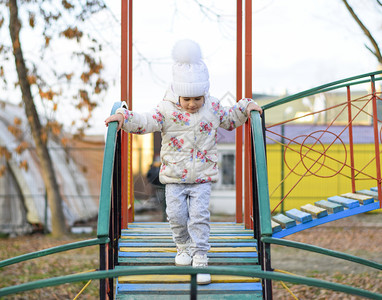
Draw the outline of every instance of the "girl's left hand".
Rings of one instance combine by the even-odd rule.
[[[124,117],[121,113],[117,113],[115,114],[110,116],[105,120],[105,124],[107,128],[109,126],[107,125],[111,122],[117,121],[118,123],[117,131],[119,131],[122,127],[124,121]]]
[[[250,116],[250,112],[254,110],[257,111],[259,111],[261,115],[262,113],[262,108],[256,104],[252,102],[247,105],[246,112],[248,117]]]

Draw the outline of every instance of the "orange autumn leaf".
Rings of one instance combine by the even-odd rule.
[[[46,144],[47,140],[47,133],[46,132],[42,132],[40,136],[41,139],[44,144]]]
[[[29,166],[26,160],[24,160],[20,162],[19,167],[20,168],[26,170],[24,171],[28,171],[29,167]]]
[[[83,32],[81,31],[76,27],[70,27],[65,30],[61,32],[61,36],[62,35],[69,39],[74,39],[75,37],[78,41],[83,36]]]
[[[28,75],[27,79],[29,84],[32,85],[32,84],[36,84],[37,80],[37,77],[34,75]]]
[[[15,151],[17,154],[21,154],[24,150],[28,148],[29,144],[26,142],[25,141],[21,142],[16,148]]]
[[[10,160],[12,156],[12,154],[8,151],[6,147],[0,147],[0,157],[3,157],[4,156],[6,160]]]
[[[45,92],[40,89],[39,92],[40,97],[44,99],[51,100],[53,100],[53,97],[57,95],[59,95],[51,90],[49,90]]]
[[[8,131],[13,135],[16,137],[19,137],[22,133],[22,131],[18,128],[14,126],[10,125],[8,127]]]
[[[61,138],[61,143],[64,147],[67,146],[68,142],[68,139],[66,138]]]
[[[13,121],[13,122],[16,126],[20,126],[22,124],[22,120],[19,118],[15,117]]]
[[[6,168],[5,165],[2,165],[0,168],[0,177],[4,176],[5,172],[6,172]]]

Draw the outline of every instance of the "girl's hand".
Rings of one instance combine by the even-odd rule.
[[[259,111],[261,115],[262,113],[262,108],[256,104],[252,102],[248,104],[246,108],[246,112],[248,117],[250,116],[250,112],[254,110],[257,111]]]
[[[121,113],[117,113],[115,114],[110,116],[105,120],[105,124],[107,128],[109,126],[107,125],[111,122],[117,121],[118,123],[117,131],[119,131],[122,127],[124,121],[124,117]]]

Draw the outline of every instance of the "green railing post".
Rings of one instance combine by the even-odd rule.
[[[191,274],[190,287],[190,300],[196,300],[197,298],[197,275],[195,274]]]
[[[265,151],[264,141],[263,136],[262,124],[259,112],[255,111],[251,111],[251,122],[253,133],[253,143],[255,146],[255,155],[256,171],[258,190],[259,203],[260,219],[260,228],[262,236],[272,236],[271,218],[269,196],[267,166]]]
[[[117,141],[117,122],[112,122],[108,124],[107,136],[105,144],[103,163],[101,182],[101,187],[99,205],[99,209],[97,229],[97,235],[99,238],[104,237],[108,237],[110,241],[108,245],[100,245],[99,257],[100,261],[100,270],[105,270],[109,268],[114,268],[113,264],[114,260],[114,234],[113,227],[117,224],[114,224],[113,217],[115,213],[112,209],[112,198],[113,176],[115,168]],[[100,299],[106,299],[107,291],[106,279],[100,279]],[[111,112],[111,116],[121,106],[121,102],[115,102]],[[110,288],[112,284],[109,279],[109,289],[112,293],[113,288]],[[118,180],[118,178],[114,178],[114,180]]]

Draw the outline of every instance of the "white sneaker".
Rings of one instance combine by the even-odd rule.
[[[175,259],[175,265],[178,266],[190,266],[191,264],[192,259],[189,253],[189,250],[188,245],[177,245],[177,253]]]
[[[207,255],[194,255],[193,258],[192,262],[192,266],[198,268],[206,268],[208,265],[208,260]],[[202,285],[208,284],[211,283],[211,278],[210,274],[197,274],[197,284]]]

